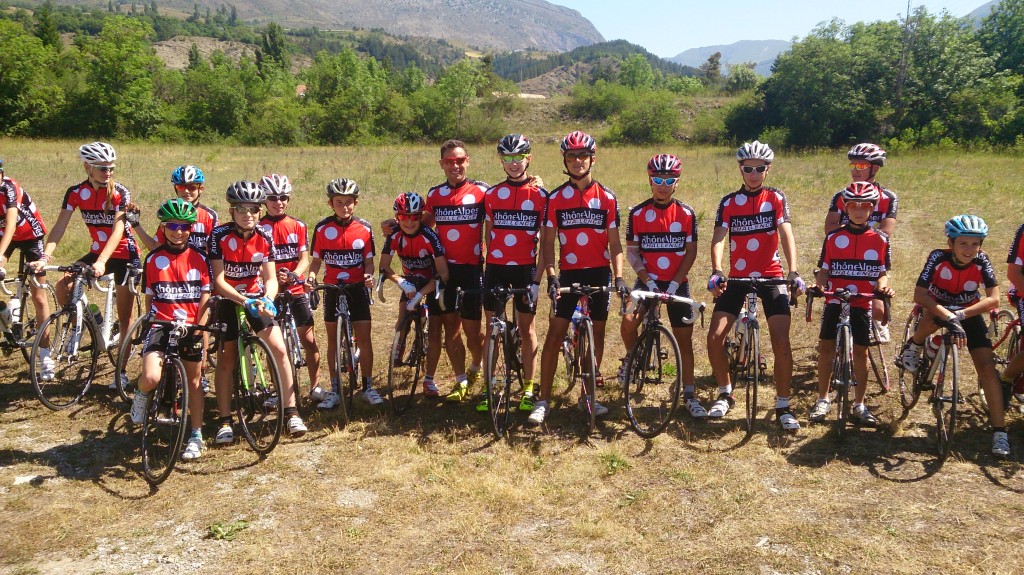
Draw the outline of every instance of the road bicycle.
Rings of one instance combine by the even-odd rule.
[[[285,285],[275,300],[278,311],[275,321],[282,331],[282,335],[286,346],[286,356],[289,361],[288,368],[292,373],[297,402],[300,395],[299,374],[302,369],[307,366],[307,362],[292,309],[296,296],[289,291]],[[298,276],[290,271],[286,273],[290,281],[297,284],[300,280]],[[314,296],[310,291],[311,309],[315,310],[317,306],[312,305]]]
[[[6,354],[12,353],[15,349],[19,349],[26,362],[30,361],[31,349],[40,324],[45,318],[36,318],[31,286],[43,289],[51,311],[58,308],[54,288],[48,283],[39,283],[35,276],[29,274],[24,264],[24,255],[22,253],[19,264],[20,271],[15,278],[7,278],[4,268],[0,268],[0,288],[9,298],[7,302],[0,302],[8,310],[9,318],[0,311],[0,317],[4,317],[5,324],[0,339],[0,349]]]
[[[851,415],[851,392],[858,384],[854,375],[853,358],[853,349],[854,343],[851,322],[851,302],[857,300],[872,301],[877,298],[883,300],[886,312],[888,316],[888,298],[872,294],[856,293],[843,288],[830,291],[818,288],[807,293],[806,320],[811,321],[813,300],[818,297],[834,298],[840,301],[840,311],[835,340],[835,351],[832,371],[830,375],[830,388],[833,393],[831,403],[836,406],[836,416],[833,427],[838,441],[842,441]],[[868,309],[869,326],[874,326]]]
[[[168,339],[164,354],[159,382],[147,400],[141,435],[141,449],[143,476],[153,486],[159,485],[170,475],[182,451],[183,442],[189,428],[188,408],[190,391],[187,372],[179,353],[178,343],[191,332],[205,332],[220,333],[223,327],[220,323],[210,326],[189,325],[183,320],[170,321],[153,319],[151,312],[140,318],[146,333],[152,328],[168,329]]]
[[[571,391],[578,383],[580,387],[580,406],[583,412],[585,423],[585,431],[588,436],[596,425],[596,385],[597,367],[594,347],[593,322],[590,316],[590,300],[593,295],[610,292],[615,289],[607,285],[601,286],[593,286],[574,283],[567,287],[562,287],[557,290],[558,295],[570,294],[580,297],[570,323],[571,334],[567,333],[565,342],[571,345],[567,348],[563,342],[563,348],[569,380],[566,392]],[[550,313],[554,314],[556,306],[552,304]]]
[[[936,422],[935,437],[940,465],[947,459],[951,451],[958,415],[959,406],[963,400],[960,393],[959,349],[953,342],[951,332],[944,326],[938,342],[938,348],[933,356],[926,351],[923,356],[913,384],[918,395],[923,390],[931,390],[928,403]]]
[[[515,297],[525,297],[532,308],[534,302],[529,288],[512,288],[505,286],[497,286],[490,289],[474,289],[468,290],[458,289],[456,299],[456,309],[460,308],[463,294],[489,294],[494,298],[496,309],[487,328],[483,373],[487,405],[493,433],[498,440],[506,437],[515,420],[515,415],[518,410],[518,403],[513,403],[513,396],[521,394],[524,388],[523,365],[521,352],[522,340],[518,325],[518,313],[513,305],[512,318],[508,320],[505,310],[509,301]]]
[[[425,373],[428,348],[428,336],[429,312],[426,298],[422,298],[415,305],[410,300],[406,306],[406,312],[398,322],[388,356],[388,374],[386,394],[396,415],[402,415],[413,405],[417,388]],[[435,292],[425,297],[433,297],[438,300],[444,310],[443,282],[435,277]],[[382,303],[386,301],[384,294],[384,276],[380,274],[377,289],[378,298]]]
[[[94,379],[100,354],[105,351],[116,367],[119,335],[114,308],[115,282],[112,273],[95,279],[90,265],[77,262],[69,266],[43,266],[43,270],[71,274],[72,286],[67,303],[44,320],[37,331],[29,356],[30,376],[41,403],[53,410],[62,410],[76,404],[84,396]],[[105,296],[104,317],[96,306],[89,304],[85,291],[90,285]],[[133,279],[128,285],[135,293],[135,283]]]
[[[368,290],[363,284],[338,285],[324,284],[315,286],[311,294],[329,290],[337,292],[336,327],[336,352],[335,357],[331,359],[334,363],[340,382],[341,400],[339,406],[341,419],[345,425],[350,421],[351,413],[354,407],[354,398],[356,390],[360,388],[360,353],[352,328],[348,293],[349,289]],[[370,305],[374,304],[372,298],[368,298]]]
[[[627,353],[625,370],[624,393],[626,412],[631,426],[638,435],[645,438],[652,438],[662,433],[674,416],[678,406],[682,385],[681,381],[683,366],[678,343],[671,329],[663,324],[660,317],[662,304],[677,303],[691,306],[690,316],[683,319],[684,324],[691,325],[696,321],[698,312],[702,318],[705,304],[686,297],[659,292],[640,290],[634,290],[629,295],[639,308],[643,308],[643,320],[641,332],[633,347]]]

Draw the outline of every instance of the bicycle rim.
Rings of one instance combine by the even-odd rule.
[[[586,433],[589,436],[596,424],[596,387],[595,383],[596,373],[596,363],[592,344],[593,340],[593,327],[588,318],[582,318],[579,323],[577,355],[580,362],[580,389],[584,399],[582,404]]]
[[[293,386],[297,404],[301,396],[299,380],[300,368],[303,362],[302,354],[303,350],[293,323],[289,322],[288,326],[281,325],[286,347],[286,356],[288,359],[288,366],[285,367],[290,371],[292,376]]]
[[[950,456],[956,424],[959,398],[958,378],[959,366],[957,350],[955,346],[949,345],[936,373],[935,386],[932,397],[932,406],[936,421],[936,436],[939,459],[940,464]]]
[[[996,335],[993,345],[994,356],[997,366],[1004,367],[1017,351],[1014,347],[1015,339],[1013,336],[1019,332],[1019,325],[1013,325],[1014,317],[1013,313],[1007,310],[1001,310],[996,314],[994,327]]]
[[[909,412],[918,402],[920,394],[920,387],[915,383],[916,376],[907,372],[901,367],[897,366],[897,374],[900,397],[900,402],[905,411]],[[900,348],[901,353],[914,332],[920,319],[920,312],[913,312],[913,310],[906,320],[903,337]],[[919,369],[925,369],[924,364]]]
[[[628,419],[635,432],[642,437],[652,438],[663,432],[673,417],[678,406],[680,390],[682,365],[678,345],[670,330],[660,325],[642,333],[629,357],[626,370],[627,376],[624,388],[625,402]]]
[[[26,362],[31,364],[31,349],[42,322],[47,318],[38,318],[35,314],[35,308],[29,288],[25,288],[20,304],[21,316],[21,331],[18,345]],[[51,314],[60,308],[57,302],[53,287],[48,282],[44,287],[45,296],[48,303]]]
[[[87,391],[94,378],[99,354],[98,338],[92,323],[83,319],[76,347],[74,334],[76,310],[63,310],[48,317],[40,327],[30,354],[30,376],[40,401],[49,409],[62,410],[78,403]],[[49,351],[49,358],[53,361],[51,378],[49,373],[44,373],[44,350]]]
[[[241,381],[236,381],[235,389],[236,411],[245,437],[251,448],[260,455],[270,454],[279,441],[284,422],[282,388],[279,367],[268,346],[263,340],[251,335],[243,335],[239,348],[240,368],[239,373]]]
[[[563,339],[561,353],[566,370],[566,378],[567,386],[565,390],[567,394],[573,390],[580,372],[577,351],[578,344],[576,334],[578,333],[576,327],[570,322],[565,338]]]
[[[354,366],[350,339],[344,322],[339,318],[336,327],[336,352],[335,365],[339,380],[340,392],[339,413],[343,425],[349,424],[350,416],[349,411],[352,407],[352,396],[358,377],[358,366]]]
[[[507,435],[512,423],[513,413],[511,407],[511,387],[513,376],[513,370],[508,360],[506,341],[503,332],[496,331],[489,336],[485,355],[484,378],[492,430],[495,436],[500,439]]]
[[[883,348],[883,344],[878,343],[877,330],[878,329],[874,321],[870,322],[872,332],[875,334],[874,339],[875,344],[868,346],[868,358],[871,371],[879,385],[882,393],[887,393],[890,388],[890,381]]]
[[[851,408],[849,394],[850,388],[853,384],[850,343],[850,333],[848,328],[844,328],[841,333],[836,348],[836,355],[831,376],[831,385],[835,387],[835,395],[836,417],[834,423],[834,428],[837,440],[842,441],[849,422]]]
[[[762,375],[760,370],[759,345],[759,330],[750,328],[749,335],[747,357],[747,363],[745,369],[744,383],[746,387],[745,394],[745,426],[747,438],[752,435],[755,427],[757,412],[758,389]]]
[[[425,369],[426,356],[425,335],[421,333],[421,322],[415,312],[409,312],[396,331],[389,355],[387,394],[395,414],[400,415],[406,412],[414,403],[416,390]]]
[[[129,332],[130,336],[122,341],[118,351],[118,360],[114,374],[114,383],[119,395],[123,401],[130,405],[133,399],[134,390],[138,389],[137,384],[142,372],[142,353],[144,336],[149,327],[148,319],[144,316],[135,320]]]
[[[182,451],[182,446],[190,423],[187,415],[188,397],[189,393],[186,374],[183,363],[177,357],[166,361],[160,382],[147,401],[145,419],[142,431],[142,464],[144,477],[152,485],[158,485],[166,479],[173,469]]]

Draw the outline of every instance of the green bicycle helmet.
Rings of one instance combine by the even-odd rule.
[[[178,220],[191,223],[197,222],[197,212],[195,207],[187,201],[180,198],[175,198],[164,201],[161,205],[157,213],[159,221]]]

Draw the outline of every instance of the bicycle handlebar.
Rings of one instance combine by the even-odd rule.
[[[651,299],[665,303],[679,303],[691,306],[691,315],[687,318],[683,318],[683,322],[688,325],[695,323],[699,312],[703,324],[703,314],[706,307],[704,303],[682,296],[661,292],[657,292],[646,290],[632,290],[628,296],[638,303],[642,300]]]
[[[840,288],[835,290],[824,290],[817,286],[813,288],[809,288],[807,292],[807,300],[805,314],[805,321],[810,322],[812,313],[813,302],[814,298],[823,297],[834,297],[844,301],[849,301],[854,299],[871,300],[882,300],[884,311],[883,313],[886,324],[890,319],[890,312],[891,298],[888,296],[879,292],[865,293],[852,292],[844,288]]]
[[[461,308],[462,299],[465,294],[476,295],[482,295],[491,294],[495,297],[506,301],[512,297],[518,295],[527,295],[528,304],[532,307],[535,303],[532,296],[530,288],[510,288],[506,286],[496,286],[492,288],[482,288],[465,290],[461,287],[457,288],[455,304],[456,309]]]
[[[737,278],[719,278],[716,284],[719,288],[729,282],[744,284],[749,286],[770,285],[786,285],[790,287],[789,300],[789,304],[792,308],[797,306],[797,297],[794,283],[784,278],[742,277]]]
[[[446,285],[439,276],[435,276],[434,278],[427,281],[433,281],[435,284],[434,295],[434,299],[439,301],[439,309],[443,311],[447,310],[444,297],[444,292]],[[382,272],[378,284],[378,296],[382,302],[386,302],[384,295],[384,288],[385,278]]]

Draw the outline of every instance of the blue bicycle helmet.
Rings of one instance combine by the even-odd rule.
[[[956,216],[947,221],[945,225],[945,232],[948,238],[953,239],[960,236],[986,238],[989,230],[987,225],[983,219],[977,216],[965,214]]]
[[[171,183],[175,185],[180,185],[192,183],[197,183],[201,184],[205,182],[205,178],[202,170],[195,166],[191,165],[183,165],[178,167],[172,172],[171,179]]]

